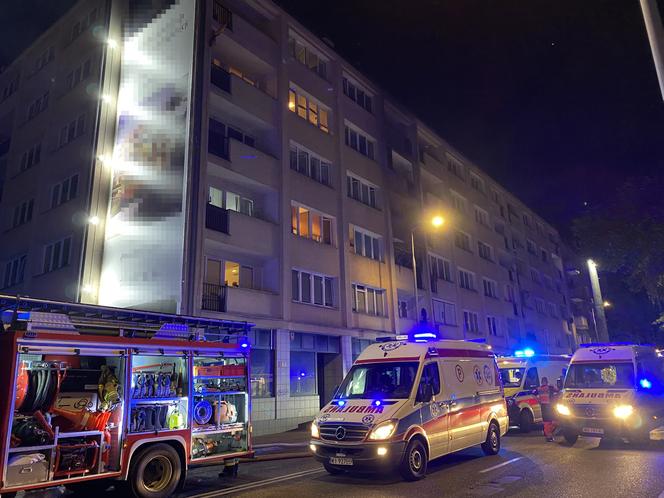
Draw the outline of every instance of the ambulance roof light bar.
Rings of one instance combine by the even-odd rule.
[[[524,349],[515,351],[515,357],[522,358],[524,357],[527,358],[533,357],[535,354],[534,350],[531,348],[526,348]]]

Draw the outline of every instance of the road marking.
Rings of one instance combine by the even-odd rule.
[[[502,467],[517,461],[523,458],[524,457],[517,457],[501,463],[483,470],[479,471],[479,473],[486,473],[491,471]]]
[[[323,472],[323,468],[316,468],[285,475],[250,483],[244,484],[221,490],[213,491],[190,496],[186,498],[214,498],[244,491],[289,480],[316,474]]]

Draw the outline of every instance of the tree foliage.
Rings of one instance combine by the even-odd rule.
[[[592,255],[599,263],[602,271],[617,273],[634,293],[644,292],[652,302],[661,310],[664,303],[664,177],[643,177],[629,180],[619,188],[609,201],[590,209],[583,215],[574,221],[573,230],[583,254]]]

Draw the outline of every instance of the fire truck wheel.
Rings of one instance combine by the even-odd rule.
[[[530,432],[532,428],[534,421],[532,413],[527,409],[521,410],[519,424],[520,432],[525,434]]]
[[[495,455],[499,453],[501,445],[501,441],[499,427],[494,421],[490,424],[485,442],[480,445],[485,455]]]
[[[409,442],[400,465],[399,470],[403,478],[408,481],[414,481],[422,479],[426,475],[428,460],[427,450],[421,439],[416,437]]]
[[[567,431],[563,431],[563,436],[566,442],[569,446],[572,446],[577,442],[579,435],[575,433]]]
[[[337,467],[335,467],[327,463],[323,463],[323,465],[326,471],[331,475],[338,475],[344,473],[344,470]]]
[[[156,444],[149,447],[133,458],[128,480],[134,496],[141,498],[167,498],[175,493],[182,471],[180,457],[174,448],[166,444]]]

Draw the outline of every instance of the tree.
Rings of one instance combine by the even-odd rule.
[[[660,313],[664,304],[664,176],[632,178],[621,186],[614,195],[606,202],[590,209],[573,223],[573,231],[582,253],[592,255],[599,263],[602,271],[612,272],[621,278],[633,294],[644,293]],[[664,315],[660,315],[660,320],[664,320]]]

